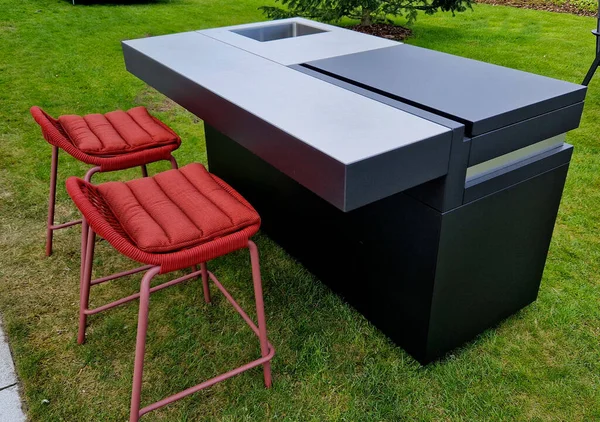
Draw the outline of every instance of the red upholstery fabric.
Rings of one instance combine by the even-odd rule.
[[[136,261],[147,264],[160,266],[160,273],[163,274],[195,265],[199,263],[206,262],[218,257],[248,246],[248,241],[258,230],[260,226],[260,221],[256,212],[250,204],[238,193],[226,183],[215,175],[208,173],[210,177],[221,189],[247,208],[254,214],[255,223],[234,232],[221,235],[203,243],[191,247],[165,253],[154,253],[141,250],[125,231],[120,220],[115,215],[100,192],[100,187],[75,177],[69,177],[66,182],[66,187],[68,192],[75,204],[94,231],[109,242],[113,247],[126,256]],[[197,209],[196,213],[202,213],[202,209]],[[178,171],[188,171],[185,167]],[[199,165],[193,163],[192,168]],[[211,183],[202,183],[206,186]],[[203,174],[203,168],[199,171]]]
[[[257,213],[230,194],[218,184],[201,164],[194,163],[177,170],[170,170],[149,178],[143,178],[125,182],[110,182],[99,185],[97,189],[123,229],[139,249],[146,252],[159,253],[172,251],[200,244],[258,223],[260,219]]]
[[[50,144],[63,150],[78,160],[88,164],[99,166],[103,172],[125,169],[150,163],[162,160],[171,160],[173,151],[180,147],[181,141],[177,134],[166,125],[159,120],[148,114],[146,110],[142,108],[144,116],[138,116],[137,113],[130,110],[147,130],[155,136],[155,132],[147,124],[143,123],[145,116],[149,116],[152,121],[170,134],[175,141],[166,145],[160,146],[153,144],[148,144],[146,148],[135,151],[128,151],[125,153],[109,156],[90,154],[80,150],[68,137],[64,129],[58,120],[45,113],[40,107],[32,106],[30,111],[34,119],[40,126],[44,137]]]
[[[136,107],[126,112],[119,110],[103,114],[92,114],[84,116],[72,115],[65,115],[58,118],[60,124],[71,141],[80,151],[93,155],[113,155],[129,153],[154,147],[178,143],[178,137],[156,122],[144,107]]]

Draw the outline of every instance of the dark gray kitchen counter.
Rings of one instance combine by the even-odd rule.
[[[241,192],[260,212],[265,232],[420,362],[429,363],[499,322],[536,299],[573,148],[565,142],[565,133],[579,126],[586,89],[578,85],[386,40],[299,18],[123,41],[126,69],[204,120],[209,168]]]
[[[243,132],[237,139],[247,148],[339,208],[348,210],[446,174],[452,133],[448,128],[399,109],[351,92],[197,32],[179,34],[127,41],[123,45],[129,70],[228,135]],[[240,116],[246,112],[257,120],[249,123]],[[375,47],[381,44],[376,37],[366,37]],[[230,107],[228,116],[221,112],[224,107]],[[381,184],[380,189],[372,189],[373,184]],[[352,50],[357,49],[351,36]],[[392,185],[383,187],[384,180]],[[337,29],[341,33],[350,32]]]

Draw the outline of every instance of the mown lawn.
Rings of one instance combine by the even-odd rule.
[[[216,420],[363,421],[482,420],[600,421],[600,75],[590,87],[581,128],[567,136],[575,151],[538,301],[442,361],[422,368],[267,238],[259,235],[269,332],[278,353],[273,361],[274,389],[263,390],[261,372],[256,369],[149,415],[144,420],[177,421]],[[185,142],[176,154],[180,164],[206,160],[201,122],[148,87],[125,71],[119,40],[262,20],[258,7],[267,0],[176,0],[145,4],[116,5],[94,4],[72,6],[65,0],[0,0],[0,309],[15,357],[30,419],[34,421],[123,421],[128,415],[137,308],[132,304],[91,318],[87,344],[76,346],[79,252],[79,229],[64,230],[55,236],[55,255],[44,259],[44,232],[50,151],[27,109],[38,104],[54,115],[108,111],[143,104],[180,133]],[[462,15],[419,16],[409,43],[580,83],[593,56],[592,18],[482,5]],[[258,356],[249,330],[218,294],[213,305],[203,304],[199,282],[193,282],[155,294],[152,299],[143,403],[153,401]],[[212,269],[242,302],[251,308],[252,292],[247,254],[240,253],[212,262]],[[135,277],[92,291],[92,305],[135,291],[140,278]],[[100,241],[95,269],[98,276],[131,265]],[[77,215],[62,187],[58,199],[58,219],[64,221]],[[83,175],[86,167],[62,155],[59,176]],[[139,176],[134,171],[96,179]],[[153,164],[152,172],[166,167]]]

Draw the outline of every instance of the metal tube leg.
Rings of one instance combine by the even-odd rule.
[[[144,177],[148,177],[148,174],[147,167],[144,163],[142,166],[141,164],[142,176]]]
[[[269,352],[266,327],[266,320],[264,310],[263,294],[262,289],[260,269],[258,250],[254,242],[249,241],[248,246],[250,253],[255,297],[259,334],[261,353],[263,357],[267,356]],[[272,384],[270,362],[263,363],[264,380],[266,388],[270,388]]]
[[[201,263],[201,272],[203,287],[204,298],[206,303],[210,303],[211,299],[210,290],[208,282],[208,274],[207,267],[206,263]]]
[[[88,308],[91,283],[91,277],[94,253],[95,245],[95,233],[91,227],[89,227],[86,239],[87,239],[86,245],[85,256],[83,264],[83,270],[80,279],[80,300],[79,319],[78,344],[82,344],[85,340],[85,336],[87,317],[85,312]]]
[[[178,169],[178,165],[176,160],[174,156],[172,155],[171,154],[170,159],[172,169]]]
[[[138,322],[134,368],[132,394],[130,412],[130,422],[137,422],[139,417],[142,381],[147,328],[148,324],[150,285],[152,278],[160,272],[160,267],[154,267],[146,272],[141,282]]]
[[[87,248],[87,244],[88,224],[85,218],[82,215],[82,230],[81,259],[80,274],[83,275],[84,273],[84,265],[86,252]],[[92,177],[95,173],[99,172],[101,168],[97,166],[92,168],[88,171],[84,177],[85,182],[90,182]]]
[[[582,85],[588,86],[593,76],[600,64],[600,53],[597,53],[597,55],[586,75],[582,83]]]
[[[97,166],[90,169],[86,173],[84,177],[84,181],[89,182],[91,182],[91,179],[94,174],[101,171],[101,167]]]
[[[83,277],[85,261],[87,246],[88,224],[86,219],[82,216],[81,233],[81,253],[80,276],[80,283]]]
[[[53,145],[52,150],[51,166],[50,181],[49,204],[48,210],[47,227],[46,248],[45,252],[47,257],[52,254],[53,230],[55,209],[56,192],[57,174],[58,158],[59,148]]]

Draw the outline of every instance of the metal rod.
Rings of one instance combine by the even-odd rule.
[[[218,376],[178,393],[145,407],[139,411],[139,417],[149,412],[157,409],[208,387],[246,371],[252,368],[268,362],[274,355],[275,351],[271,348],[271,352],[267,355],[240,367]]]
[[[160,267],[152,267],[144,276],[141,283],[137,333],[134,367],[132,394],[130,412],[130,422],[137,422],[141,416],[139,411],[140,407],[141,391],[143,376],[144,356],[145,352],[146,338],[148,324],[149,300],[151,291],[150,286],[152,278],[160,272]]]
[[[87,317],[87,311],[89,304],[89,298],[91,283],[90,285],[95,245],[95,233],[91,226],[88,226],[85,246],[86,246],[84,262],[82,267],[83,269],[80,278],[80,306],[79,319],[78,340],[78,344],[82,344],[85,340],[85,336]]]
[[[600,0],[598,2],[598,6],[597,23],[597,31],[600,32]]]
[[[582,83],[583,85],[588,86],[595,73],[597,69],[600,65],[600,0],[598,2],[597,26],[595,31],[592,31],[596,38],[596,57],[584,79]]]
[[[201,273],[202,277],[203,287],[204,298],[206,303],[210,303],[211,299],[210,290],[208,282],[208,276],[207,267],[206,263],[201,263]]]
[[[596,56],[585,77],[582,83],[582,85],[588,86],[595,73],[597,69],[600,65],[600,0],[598,0],[598,5],[597,24],[596,29],[592,31],[592,32],[596,38]]]
[[[49,207],[47,223],[46,253],[46,256],[50,256],[52,252],[53,232],[55,208],[56,194],[56,184],[58,160],[58,155],[59,151],[57,146],[53,146],[52,150],[51,167],[50,182],[49,203]]]
[[[129,270],[117,273],[111,275],[96,279],[91,281],[91,284],[94,285],[109,281],[129,275],[130,275],[143,271],[145,271],[153,267],[153,265],[148,265],[144,266]]]
[[[52,230],[56,230],[65,228],[82,223],[82,219],[78,219],[80,220],[76,220],[60,224],[51,226]]]
[[[126,297],[107,304],[94,309],[88,309],[85,311],[86,315],[92,315],[103,311],[126,303],[139,298],[141,293],[136,293]],[[198,276],[201,272],[195,272],[187,275],[170,281],[151,288],[149,293],[153,293],[155,292],[174,285],[188,280]]]

